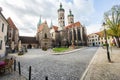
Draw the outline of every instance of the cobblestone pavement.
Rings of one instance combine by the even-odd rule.
[[[27,79],[23,76],[21,76],[17,73],[19,72],[14,72],[10,73],[3,73],[5,74],[1,73],[0,74],[0,80],[25,80]]]
[[[120,80],[120,49],[116,48],[113,48],[112,53],[110,50],[111,59],[113,62],[114,63],[109,63],[107,59],[107,56],[106,49],[100,48],[99,49],[96,54],[92,63],[91,64],[85,77],[84,80]]]
[[[92,48],[85,48],[71,52],[68,54],[57,55],[51,54],[51,50],[45,51],[39,50],[41,49],[36,49],[28,50],[28,53],[25,54],[21,56],[13,55],[16,56],[16,60],[21,62],[21,70],[23,75],[27,78],[28,78],[28,67],[31,66],[32,68],[32,80],[45,80],[45,76],[48,76],[48,80],[79,80],[89,63],[94,54],[97,50],[99,48],[94,47]]]

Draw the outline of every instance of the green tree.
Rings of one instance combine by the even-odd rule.
[[[114,37],[115,37],[116,41],[117,48],[118,46],[120,49],[120,5],[116,5],[114,6],[108,11],[104,13],[104,19],[106,24],[109,28],[109,30],[107,30],[108,35],[110,35]]]

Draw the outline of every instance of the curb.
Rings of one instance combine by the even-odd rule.
[[[85,80],[86,75],[88,71],[94,60],[98,52],[101,47],[98,48],[98,49],[91,60],[88,66],[84,72],[81,78],[79,79],[81,80]]]
[[[73,52],[84,49],[88,48],[89,47],[85,47],[81,48],[73,50],[66,52],[54,53],[51,55],[62,55],[67,54]]]

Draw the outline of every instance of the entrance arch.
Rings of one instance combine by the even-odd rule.
[[[29,49],[33,48],[32,47],[32,45],[30,44],[26,47]]]

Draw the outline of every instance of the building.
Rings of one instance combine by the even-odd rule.
[[[88,45],[91,46],[100,46],[101,45],[100,40],[100,35],[96,33],[91,33],[93,34],[89,34],[88,37]]]
[[[9,24],[8,29],[8,43],[10,47],[13,51],[16,50],[17,51],[18,50],[18,46],[19,36],[19,30],[18,29],[10,17],[7,19],[7,20]]]
[[[104,35],[104,31],[100,31],[100,32],[93,33],[88,35],[88,45],[91,46],[102,46],[107,43],[106,42]],[[107,36],[107,40],[109,45],[113,44],[114,42],[113,43],[114,39],[112,36]]]
[[[37,40],[40,48],[51,48],[52,44],[52,41],[50,33],[50,28],[48,26],[46,20],[44,23],[40,23],[40,20],[39,22],[37,32]]]
[[[37,42],[36,37],[32,37],[24,36],[19,36],[19,45],[18,43],[19,47],[20,48],[24,47],[29,49],[33,48],[37,48],[38,46],[38,40]]]
[[[2,13],[2,8],[0,6],[0,58],[5,56],[6,51],[5,53],[6,50],[6,45],[5,47],[7,40],[7,35],[8,23],[6,19]]]
[[[52,24],[52,21],[51,24],[50,28],[46,26],[46,30],[43,30],[41,29],[44,23],[41,24],[41,17],[38,23],[37,30],[37,40],[39,41],[39,45],[42,46],[42,45],[47,43],[48,44],[50,45],[46,45],[49,47],[51,45],[52,47],[63,46],[68,46],[72,45],[79,46],[86,46],[87,44],[87,39],[86,28],[79,22],[74,22],[74,15],[73,15],[71,10],[69,10],[69,13],[67,17],[68,19],[68,25],[65,25],[65,10],[63,8],[61,3],[60,2],[60,7],[57,11],[58,13],[58,26]],[[45,37],[45,32],[47,36],[49,36],[48,41],[50,42],[44,42],[48,40],[42,40],[43,38],[43,34]],[[48,35],[49,33],[50,35]],[[41,44],[42,43],[44,44]]]

